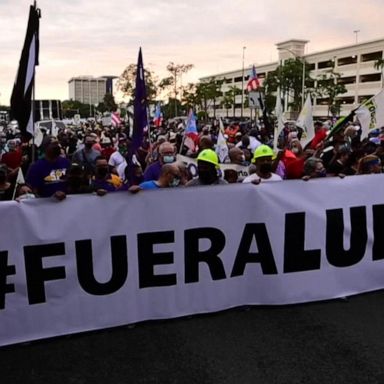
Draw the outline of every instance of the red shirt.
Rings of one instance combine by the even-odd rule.
[[[17,150],[9,152],[3,154],[1,158],[1,162],[7,165],[7,167],[11,169],[15,169],[21,166],[22,158],[22,154],[19,148]]]
[[[324,140],[327,135],[327,130],[324,128],[320,128],[315,134],[315,135],[311,143],[310,144],[310,148],[312,149],[316,149],[317,145]]]

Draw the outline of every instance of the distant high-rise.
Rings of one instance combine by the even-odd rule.
[[[69,99],[79,101],[82,103],[95,105],[103,101],[105,94],[109,93],[113,94],[113,80],[117,76],[104,76],[100,77],[84,76],[80,76],[71,78],[68,82],[69,86]]]

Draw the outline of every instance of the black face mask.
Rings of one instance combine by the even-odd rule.
[[[87,142],[86,144],[85,142],[85,146],[87,149],[91,149],[93,145],[93,143],[91,143]]]
[[[53,148],[52,146],[52,150],[51,152],[53,157],[59,157],[61,153],[61,148],[58,146],[54,146]]]
[[[208,171],[209,170],[205,170],[203,171],[199,171],[199,178],[202,183],[203,184],[207,185],[212,184],[217,180],[217,172],[216,170],[212,170]]]
[[[259,170],[260,168],[260,173],[267,174],[267,173],[271,173],[272,171],[272,164],[270,163],[263,163],[262,165],[261,163]]]
[[[96,175],[101,178],[105,178],[107,176],[108,172],[108,168],[101,168],[101,167],[96,169]]]

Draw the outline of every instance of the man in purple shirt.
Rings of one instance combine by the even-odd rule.
[[[158,180],[160,175],[163,164],[168,164],[172,163],[176,161],[175,151],[175,147],[169,142],[163,142],[159,147],[159,160],[147,167],[144,173],[144,181]]]
[[[45,157],[31,164],[26,177],[26,182],[31,188],[34,194],[39,197],[47,197],[54,196],[60,199],[60,196],[65,195],[67,185],[66,178],[66,173],[70,166],[70,161],[67,159],[60,156],[61,149],[57,140],[53,137],[47,141],[45,148]]]

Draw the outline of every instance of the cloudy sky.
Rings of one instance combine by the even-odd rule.
[[[68,99],[68,81],[72,76],[87,75],[120,75],[126,66],[136,61],[139,47],[143,48],[144,64],[161,77],[166,76],[165,66],[171,61],[180,64],[194,64],[194,68],[183,81],[196,81],[199,77],[234,69],[241,68],[243,49],[245,45],[245,65],[266,63],[277,60],[276,43],[293,38],[310,40],[306,53],[355,43],[355,30],[359,30],[358,37],[359,42],[384,38],[383,8],[384,0],[167,0],[38,0],[37,4],[43,14],[40,23],[40,65],[37,69],[36,98]],[[0,104],[8,105],[25,36],[28,14],[32,0],[0,0]]]

